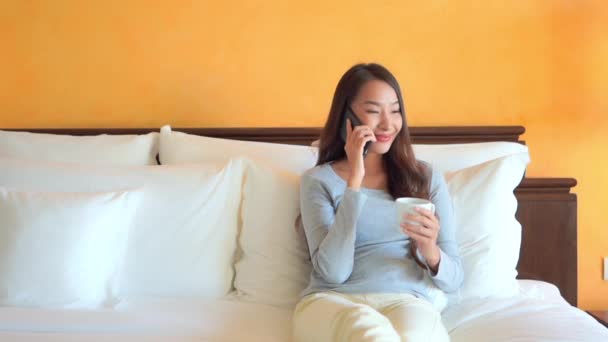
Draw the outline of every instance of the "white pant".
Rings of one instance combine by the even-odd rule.
[[[321,292],[305,296],[296,306],[293,319],[295,342],[382,341],[450,341],[449,335],[442,323],[440,313],[427,301],[409,294],[377,294],[355,295],[343,294],[335,292]]]

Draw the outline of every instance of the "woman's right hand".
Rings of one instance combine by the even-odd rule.
[[[344,147],[347,157],[350,170],[350,175],[348,181],[348,187],[357,190],[360,188],[365,172],[363,157],[363,148],[368,141],[376,141],[375,135],[369,126],[361,125],[352,128],[350,119],[347,119],[346,128],[346,142]]]

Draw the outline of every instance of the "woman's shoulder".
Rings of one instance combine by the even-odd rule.
[[[327,163],[323,164],[317,165],[309,169],[308,169],[302,173],[302,177],[315,178],[325,175],[325,168],[329,165]]]
[[[331,176],[330,169],[331,167],[328,162],[323,164],[317,165],[303,172],[301,178],[309,182],[320,182],[324,183],[331,180]]]
[[[332,168],[331,163],[324,163],[307,170],[302,174],[301,178],[301,182],[303,186],[320,186],[331,192],[340,188],[344,186],[343,180],[336,175]]]
[[[434,196],[439,193],[446,193],[447,187],[446,179],[443,173],[439,168],[434,166],[430,163],[425,161],[417,160],[424,167],[425,171],[424,171],[428,181],[428,186],[430,195]]]
[[[422,168],[424,173],[428,180],[430,189],[432,191],[434,190],[444,182],[445,182],[441,171],[430,163],[419,159],[416,160]]]
[[[416,162],[420,165],[422,170],[427,177],[432,177],[434,170],[432,164],[426,161],[418,159],[416,159]]]

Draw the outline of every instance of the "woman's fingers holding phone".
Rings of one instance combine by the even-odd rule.
[[[363,145],[369,141],[376,141],[376,137],[370,127],[362,125],[354,127],[351,131],[349,138],[346,140],[348,141],[359,150],[362,152]]]
[[[361,125],[351,128],[349,119],[347,122],[347,136],[346,143],[344,148],[346,153],[351,172],[348,183],[349,188],[359,188],[365,173],[363,159],[363,152],[365,144],[369,141],[377,141],[370,127]]]
[[[357,147],[361,146],[366,142],[371,140],[375,142],[375,137],[370,127],[364,125],[360,125],[352,127],[351,121],[348,117],[346,120],[346,141],[345,150],[350,145]]]
[[[364,139],[370,137],[371,137],[372,141],[376,141],[376,139],[372,129],[369,126],[361,125],[360,126],[356,126],[352,131],[351,129],[351,134],[354,132],[356,136],[360,138],[360,139]]]
[[[367,126],[359,126],[355,128],[363,127],[361,129],[356,131],[358,138],[358,142],[357,146],[364,146],[367,142],[371,141],[373,142],[377,141],[375,136],[372,130]]]

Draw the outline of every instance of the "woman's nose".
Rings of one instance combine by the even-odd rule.
[[[388,129],[390,125],[390,120],[391,116],[390,115],[390,111],[384,110],[383,110],[380,116],[380,120],[378,124],[378,127],[384,129]]]

